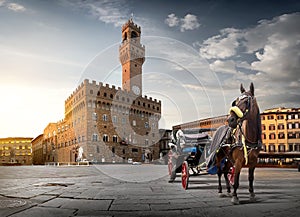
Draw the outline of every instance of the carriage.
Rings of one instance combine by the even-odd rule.
[[[181,177],[182,187],[187,190],[188,187],[190,175],[206,174],[206,159],[210,153],[208,153],[211,143],[211,138],[207,133],[215,129],[208,129],[184,129],[176,131],[175,141],[169,144],[170,150],[168,156],[168,168],[171,182],[175,179],[177,173],[181,173]]]

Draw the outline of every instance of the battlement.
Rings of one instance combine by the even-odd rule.
[[[105,84],[102,82],[97,82],[94,80],[90,81],[89,79],[85,79],[72,93],[65,101],[65,105],[66,104],[71,100],[72,100],[74,96],[84,89],[86,90],[87,88],[90,89],[97,89],[99,90],[104,88],[104,91],[112,91],[117,92],[121,91],[121,93],[126,95],[130,95],[134,96],[126,90],[122,90],[121,87],[116,87],[115,85],[111,85],[106,83]],[[140,97],[143,99],[147,99],[145,100],[150,101],[156,103],[161,103],[161,100],[154,99],[151,97],[147,98],[149,97],[146,95]]]
[[[134,23],[132,19],[129,19],[122,27],[122,32],[129,26],[139,32],[141,32],[141,27]]]

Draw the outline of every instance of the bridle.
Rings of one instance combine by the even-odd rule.
[[[232,106],[229,111],[230,113],[233,112],[236,114],[237,118],[237,126],[234,130],[233,131],[233,135],[236,130],[237,127],[239,128],[239,132],[240,136],[238,137],[242,138],[242,147],[244,151],[245,161],[247,162],[245,163],[247,166],[248,161],[247,152],[247,148],[246,141],[250,143],[255,144],[256,142],[249,139],[246,134],[243,130],[242,125],[244,120],[246,120],[251,108],[251,100],[253,100],[253,96],[247,95],[248,94],[243,94],[235,100],[232,104]],[[247,99],[246,104],[246,108],[244,112],[240,109],[237,105],[240,101],[245,99],[246,97]]]
[[[234,101],[232,103],[232,107],[231,107],[229,112],[233,111],[237,116],[238,118],[238,122],[243,122],[246,118],[246,117],[248,114],[251,108],[251,101],[253,98],[254,97],[244,94],[243,94]],[[247,98],[246,107],[245,111],[244,112],[237,106],[237,102],[236,101],[240,102],[240,101],[244,99]]]

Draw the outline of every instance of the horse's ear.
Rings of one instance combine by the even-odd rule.
[[[240,86],[240,90],[242,94],[243,92],[244,94],[245,90],[242,83]]]
[[[252,82],[251,81],[250,87],[250,91],[252,95],[253,97],[254,95],[254,86]]]

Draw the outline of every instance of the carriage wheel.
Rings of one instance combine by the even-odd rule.
[[[182,165],[182,171],[181,175],[182,187],[186,190],[188,189],[189,175],[189,167],[187,161],[184,161]]]

